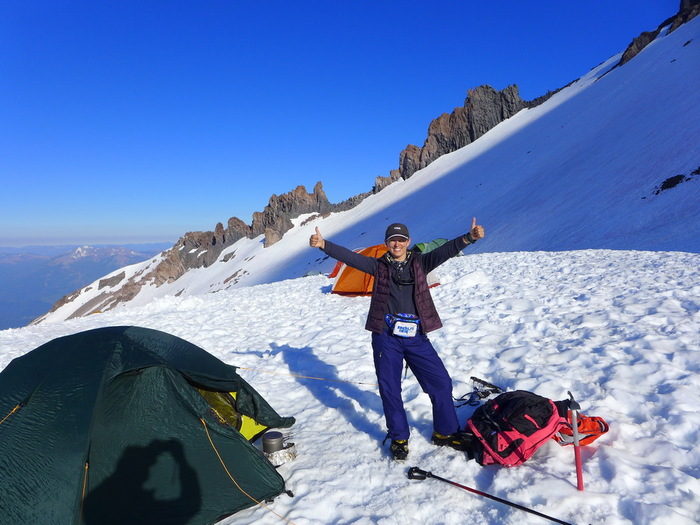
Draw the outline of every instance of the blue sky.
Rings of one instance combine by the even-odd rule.
[[[396,168],[400,151],[410,144],[423,145],[430,120],[463,104],[468,89],[487,83],[499,90],[516,83],[526,101],[567,84],[627,46],[640,32],[651,30],[678,10],[679,0],[556,2],[507,0],[498,2],[439,1],[430,6],[424,1],[287,2],[183,1],[69,1],[5,0],[0,7],[0,177],[0,245],[174,241],[188,231],[207,230],[235,215],[250,224],[253,211],[262,211],[271,194],[282,194],[301,184],[310,190],[319,179],[332,203],[370,189],[376,177]]]

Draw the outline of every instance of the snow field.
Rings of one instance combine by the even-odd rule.
[[[279,467],[295,497],[279,496],[269,507],[295,524],[463,524],[466,517],[477,524],[544,524],[540,518],[435,480],[407,480],[410,465],[571,523],[690,525],[700,514],[700,416],[696,407],[700,406],[700,255],[687,253],[586,250],[570,252],[525,252],[473,255],[452,259],[438,269],[439,284],[432,292],[445,326],[430,336],[453,378],[455,396],[470,392],[472,374],[507,389],[526,389],[554,399],[565,399],[569,390],[577,397],[585,414],[601,416],[610,424],[610,432],[583,450],[585,492],[577,492],[572,448],[548,442],[524,465],[514,468],[482,467],[454,450],[433,447],[429,442],[432,431],[431,405],[410,372],[404,381],[404,398],[412,431],[409,460],[401,465],[390,460],[380,399],[376,390],[369,332],[363,330],[369,299],[330,295],[331,280],[321,275],[197,296],[161,298],[141,307],[125,307],[90,317],[0,332],[0,366],[53,338],[101,326],[133,324],[165,331],[193,342],[228,363],[241,367],[239,372],[283,415],[295,415],[298,423],[284,433],[297,446],[298,459]],[[283,521],[266,509],[256,507],[223,520],[222,524],[277,524]],[[458,408],[459,421],[466,422],[474,407]]]

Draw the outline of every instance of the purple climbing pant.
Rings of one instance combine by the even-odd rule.
[[[372,343],[375,367],[389,436],[392,440],[408,439],[410,433],[401,393],[401,379],[404,359],[417,379],[423,391],[428,394],[432,402],[434,431],[443,435],[450,435],[460,430],[452,396],[452,384],[451,379],[443,363],[426,335],[420,334],[411,338],[396,337],[386,330],[380,333],[372,333]]]

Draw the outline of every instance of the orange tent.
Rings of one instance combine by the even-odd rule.
[[[337,278],[332,288],[331,293],[347,296],[369,296],[372,292],[374,277],[370,275],[350,267],[339,261],[338,261],[333,270],[329,275],[329,278]],[[385,244],[381,244],[373,246],[354,250],[356,252],[371,257],[379,258],[387,252],[387,248]],[[413,249],[425,253],[445,243],[446,239],[438,239],[429,243],[423,243],[415,245]],[[427,275],[428,283],[431,288],[439,285],[434,271]]]
[[[333,293],[348,296],[360,296],[371,295],[373,285],[374,277],[370,275],[338,262],[329,276],[330,278],[337,277],[331,291]],[[366,256],[378,258],[388,251],[385,244],[380,244],[371,247],[354,250],[356,252]]]

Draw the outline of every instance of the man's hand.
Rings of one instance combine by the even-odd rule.
[[[469,236],[475,241],[476,241],[485,237],[485,234],[483,226],[477,224],[476,216],[473,219],[471,228],[469,232]]]
[[[316,247],[321,249],[325,249],[325,242],[322,236],[318,227],[315,228],[315,233],[310,236],[309,243],[310,247]]]

